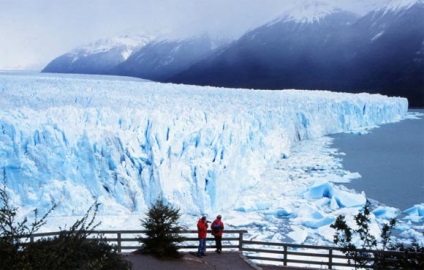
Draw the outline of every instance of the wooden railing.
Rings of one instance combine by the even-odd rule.
[[[109,230],[97,230],[95,231],[91,231],[90,235],[94,237],[97,235],[101,235],[104,240],[108,242],[108,243],[117,247],[118,252],[128,252],[133,251],[141,247],[138,239],[145,236],[145,230],[123,230],[119,231]],[[222,237],[223,250],[241,250],[242,246],[243,236],[248,231],[244,230],[226,230],[223,239]],[[197,250],[198,244],[197,230],[185,230],[180,234],[185,238],[183,243],[180,244],[180,250]],[[38,233],[34,234],[29,238],[31,243],[42,238],[58,236],[60,232],[49,232],[47,233]],[[208,245],[208,247],[214,248],[214,238],[211,237],[207,238],[208,243],[213,243],[213,245]],[[208,235],[211,235],[211,231],[208,231]]]
[[[332,247],[324,246],[300,245],[296,244],[278,243],[243,240],[242,251],[246,257],[251,260],[260,265],[268,264],[272,263],[283,266],[292,265],[302,265],[326,267],[332,270],[334,266],[351,267],[353,265],[349,265],[345,255],[341,253],[340,249]]]
[[[343,253],[341,248],[325,246],[292,244],[284,243],[275,243],[260,241],[255,241],[243,240],[241,250],[246,257],[259,265],[263,265],[271,263],[284,266],[290,265],[293,266],[306,266],[310,267],[319,266],[320,268],[325,267],[329,269],[334,269],[334,267],[339,267],[336,269],[357,267],[352,256],[350,263],[347,256]],[[384,268],[380,264],[378,269],[399,269],[399,260],[419,260],[423,261],[423,255],[420,253],[392,251],[369,250],[358,250],[357,255],[358,259],[368,260],[369,264],[366,269],[374,269],[374,262],[377,263],[379,259],[384,258]]]
[[[342,253],[340,248],[325,246],[305,245],[257,241],[246,240],[242,237],[248,232],[245,230],[225,230],[222,240],[222,246],[223,250],[236,250],[242,252],[244,256],[251,260],[258,265],[275,264],[285,266],[315,266],[324,267],[330,269],[334,269],[334,267],[343,268],[347,267],[351,268],[355,266],[349,263],[346,256]],[[140,248],[139,238],[145,237],[145,230],[124,230],[120,231],[108,230],[101,230],[97,231],[92,231],[90,235],[94,238],[99,235],[110,244],[116,246],[118,252],[129,252]],[[180,244],[180,249],[186,251],[197,250],[198,245],[197,230],[185,230],[180,234],[185,237],[184,242]],[[387,258],[411,258],[418,254],[398,252],[364,251],[360,254],[365,255],[369,254],[373,257],[384,255]],[[34,234],[29,238],[31,242],[41,238],[58,236],[60,232],[50,232],[48,233],[40,233]],[[215,243],[213,238],[209,236],[207,248],[215,248]],[[395,266],[396,259],[391,260]]]

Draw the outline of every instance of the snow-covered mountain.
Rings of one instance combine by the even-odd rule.
[[[70,52],[58,57],[49,63],[43,70],[43,72],[76,73],[85,74],[110,74],[112,69],[129,58],[132,53],[143,47],[150,42],[152,38],[145,36],[120,36],[110,39],[99,40],[90,44],[75,49]]]
[[[380,93],[385,95],[407,97],[412,108],[424,106],[424,12],[424,0],[391,0],[364,15],[359,15],[343,8],[346,2],[322,0],[309,0],[307,1],[294,1],[280,17],[250,31],[237,40],[230,43],[211,40],[207,35],[178,40],[153,40],[146,45],[135,50],[128,59],[121,57],[122,49],[102,51],[102,46],[93,51],[82,50],[62,56],[52,61],[43,71],[48,72],[112,74],[132,76],[164,82],[261,89],[326,89],[337,91]]]
[[[385,7],[383,7],[379,9],[383,11],[388,10],[394,11],[406,9],[418,3],[422,3],[424,1],[420,0],[388,0],[384,6]]]
[[[133,38],[129,36],[100,40],[88,45],[74,50],[55,59],[46,66],[42,72],[63,73],[96,74],[104,74],[130,76],[159,81],[164,81],[173,76],[185,70],[195,63],[205,58],[215,49],[227,43],[225,39],[216,39],[212,40],[209,35],[205,34],[189,38],[181,39],[168,39],[161,37],[157,38],[139,37]]]
[[[331,76],[340,72],[339,67],[345,62],[345,58],[349,56],[347,50],[349,43],[349,27],[357,18],[354,14],[342,11],[336,11],[309,22],[304,22],[301,18],[283,17],[247,33],[238,40],[188,69],[170,80],[176,82],[191,83],[195,84],[237,87],[250,87],[260,89],[282,89],[286,88],[311,89],[325,89],[323,84],[327,83]]]
[[[207,57],[214,49],[221,46],[227,42],[220,40],[212,40],[209,35],[202,35],[191,38],[174,40],[164,39],[152,42],[137,51],[133,54],[125,61],[114,68],[112,73],[119,75],[131,76],[158,81],[164,81],[188,68],[192,65]]]
[[[263,89],[282,89],[286,88],[309,89],[328,89],[339,91],[382,93],[387,95],[402,96],[409,98],[411,106],[424,106],[424,56],[423,52],[424,36],[424,1],[409,1],[401,6],[397,0],[398,5],[393,4],[386,8],[373,11],[361,17],[338,9],[325,9],[332,12],[320,12],[310,17],[301,12],[297,16],[287,15],[249,32],[235,42],[169,80],[173,82],[193,84],[232,87],[245,87]]]
[[[350,12],[349,9],[343,6],[344,4],[337,1],[319,0],[305,0],[301,1],[295,1],[276,19],[267,24],[271,25],[281,21],[292,21],[298,23],[313,23],[319,21],[324,18],[336,12],[343,11]]]
[[[82,215],[96,199],[101,204],[102,228],[134,229],[139,227],[139,218],[159,196],[181,208],[185,225],[192,226],[200,214],[214,215],[218,212],[224,215],[228,228],[247,228],[257,238],[302,242],[307,241],[332,241],[332,231],[329,225],[340,214],[351,216],[363,207],[367,198],[365,194],[345,189],[342,184],[358,176],[342,169],[339,160],[330,156],[334,150],[324,148],[329,142],[325,135],[343,132],[361,132],[370,127],[403,119],[407,115],[408,104],[405,98],[392,98],[380,95],[336,93],[324,91],[260,91],[166,84],[125,77],[43,74],[6,74],[0,74],[0,178],[5,181],[13,203],[25,212],[37,207],[42,213],[56,201],[59,205],[52,215],[57,217],[57,224],[63,228],[66,217]],[[416,205],[407,212],[410,222],[404,225],[406,238],[421,239],[415,227],[422,224],[422,205]],[[401,210],[386,206],[374,206],[372,231],[378,231],[380,222],[399,214]]]

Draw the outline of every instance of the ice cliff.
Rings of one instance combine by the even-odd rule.
[[[218,88],[156,83],[137,79],[94,76],[2,73],[0,77],[0,166],[2,178],[6,178],[8,189],[13,195],[15,203],[46,209],[54,202],[60,203],[59,211],[65,215],[82,215],[96,199],[102,204],[104,214],[116,214],[143,211],[160,196],[179,207],[186,213],[198,214],[206,212],[237,208],[236,203],[246,190],[258,183],[267,166],[279,160],[290,158],[292,146],[301,141],[342,132],[350,132],[402,119],[407,113],[408,103],[405,98],[376,95],[293,90],[276,91]],[[327,186],[321,186],[319,190],[332,190]],[[314,197],[316,192],[304,195]]]

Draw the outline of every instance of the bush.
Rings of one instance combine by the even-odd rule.
[[[31,269],[61,269],[65,270],[82,269],[100,269],[104,270],[127,269],[131,269],[131,265],[120,256],[113,247],[100,239],[96,239],[96,241],[92,241],[88,239],[67,235],[64,233],[57,237],[50,239],[45,239],[29,244],[24,252],[25,260],[31,265]]]
[[[371,234],[369,229],[370,217],[370,204],[367,202],[362,211],[353,217],[358,228],[353,229],[348,226],[343,215],[338,216],[335,222],[329,226],[336,230],[334,237],[334,243],[340,247],[348,259],[349,265],[353,261],[355,268],[367,268],[369,265],[376,269],[385,269],[389,268],[402,269],[424,269],[424,248],[414,244],[408,247],[398,244],[395,245],[390,243],[391,232],[396,224],[396,219],[391,219],[388,223],[383,225],[381,232],[381,242],[379,246],[376,237]],[[355,246],[352,242],[353,235],[358,235],[360,247]],[[387,252],[385,251],[395,251],[395,253]]]
[[[93,234],[93,230],[100,224],[94,224],[95,219],[99,204],[96,203],[92,205],[83,218],[74,223],[69,230],[62,230],[58,236],[46,239],[42,239],[27,246],[24,252],[25,261],[29,262],[33,269],[61,269],[65,270],[80,269],[84,270],[87,269],[111,270],[118,269],[131,269],[131,264],[123,259],[116,251],[116,249],[108,244],[100,235]],[[94,239],[88,237],[94,235]]]
[[[147,218],[141,220],[142,225],[146,230],[147,238],[139,238],[139,240],[143,245],[139,252],[146,254],[150,254],[160,258],[180,258],[182,257],[178,250],[179,248],[176,244],[184,241],[184,237],[179,235],[183,229],[182,227],[177,224],[181,215],[178,209],[168,205],[165,205],[163,201],[159,199],[155,203],[149,210],[147,214]]]
[[[116,249],[108,244],[100,235],[94,235],[95,239],[88,238],[99,224],[94,224],[99,204],[95,203],[91,206],[82,219],[78,220],[71,226],[69,230],[62,230],[59,235],[52,238],[46,238],[38,240],[35,242],[29,242],[29,239],[38,231],[40,227],[46,223],[46,219],[50,212],[54,210],[55,205],[40,219],[37,218],[37,210],[34,210],[35,214],[35,220],[29,225],[27,217],[19,222],[15,219],[16,217],[18,208],[10,205],[10,201],[6,189],[6,182],[4,181],[3,185],[0,189],[0,270],[39,270],[54,269],[72,270],[77,269],[86,270],[124,270],[131,269],[131,264],[116,252]],[[2,173],[5,179],[5,172]]]

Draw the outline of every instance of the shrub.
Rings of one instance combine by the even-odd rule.
[[[99,204],[95,203],[91,206],[82,219],[78,220],[71,226],[69,230],[62,230],[57,237],[39,239],[35,242],[29,242],[29,239],[46,223],[46,219],[50,212],[54,210],[55,205],[40,219],[37,218],[37,210],[34,210],[35,218],[33,222],[29,225],[26,217],[21,221],[16,220],[18,208],[11,205],[6,189],[6,180],[0,189],[0,270],[34,270],[57,269],[69,270],[74,269],[89,270],[124,270],[131,269],[131,264],[116,252],[115,248],[111,246],[103,239],[101,235],[94,235],[95,239],[89,238],[93,231],[100,223],[94,224]],[[5,172],[3,174],[5,180]]]
[[[20,221],[16,221],[18,208],[11,205],[9,197],[6,188],[6,171],[3,169],[3,182],[0,188],[0,265],[0,269],[28,269],[23,254],[25,247],[25,243],[29,241],[30,236],[39,230],[39,228],[45,224],[47,216],[52,212],[57,205],[53,205],[49,211],[40,219],[38,219],[38,212],[36,208],[34,211],[34,221],[29,225],[27,217]]]
[[[367,202],[362,211],[353,217],[358,228],[353,229],[348,226],[343,215],[338,216],[335,222],[329,226],[336,230],[333,242],[340,247],[348,259],[349,263],[354,262],[355,267],[364,268],[371,266],[376,269],[398,268],[407,269],[423,269],[424,263],[424,248],[414,244],[408,247],[398,244],[395,245],[390,243],[391,232],[396,224],[396,219],[391,219],[388,224],[383,224],[380,237],[381,237],[381,242],[379,246],[375,236],[370,233],[370,204]],[[355,234],[359,237],[360,248],[352,243],[352,239]],[[394,252],[385,252],[387,251],[396,251]]]
[[[57,237],[42,239],[27,246],[24,253],[26,259],[32,267],[31,269],[62,269],[66,270],[77,269],[97,269],[102,270],[127,269],[131,269],[130,263],[126,261],[117,253],[115,248],[109,245],[101,236],[92,232],[99,224],[94,224],[95,219],[99,204],[96,203],[91,206],[82,219],[78,220],[67,230],[62,230]]]

